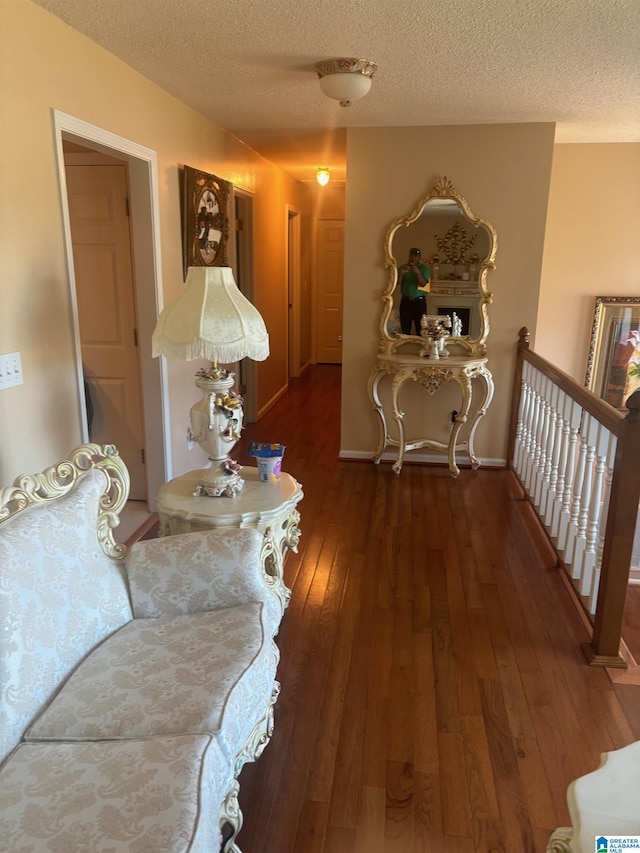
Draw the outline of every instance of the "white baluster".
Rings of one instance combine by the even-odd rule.
[[[531,460],[533,441],[533,424],[535,413],[535,390],[533,386],[533,369],[530,364],[526,364],[527,397],[526,410],[526,419],[524,423],[522,449],[520,469],[520,479],[524,486]]]
[[[587,441],[586,436],[580,429],[579,434],[579,443],[578,458],[576,472],[572,485],[571,512],[567,537],[566,547],[563,556],[565,564],[570,565],[573,560],[573,552],[578,528],[578,524],[585,467],[587,448]]]
[[[525,369],[528,365],[524,362],[521,380],[521,392],[520,403],[516,427],[516,434],[514,444],[514,455],[513,464],[516,474],[520,476],[522,460],[523,450],[526,439],[527,415],[529,399],[529,387],[525,377]]]
[[[540,509],[544,499],[544,480],[547,470],[548,458],[550,423],[550,399],[552,384],[551,380],[544,376],[542,387],[542,421],[540,433],[540,453],[538,462],[534,493],[534,505]]]
[[[558,474],[558,458],[560,449],[561,421],[558,411],[558,404],[560,389],[554,384],[551,389],[550,400],[550,409],[549,432],[547,444],[547,463],[545,467],[544,484],[544,493],[541,508],[541,517],[544,523],[548,527],[551,521],[553,505]]]
[[[617,437],[611,433],[607,433],[608,438],[607,443],[602,509],[598,524],[598,537],[588,607],[589,613],[595,616],[604,547],[606,529],[610,499],[611,488],[617,443]]]
[[[591,497],[593,492],[596,451],[596,445],[599,423],[589,413],[585,413],[583,425],[583,431],[586,436],[587,448],[578,526],[572,562],[572,578],[581,578],[583,571],[583,560],[586,544],[586,532],[590,513]]]
[[[592,494],[587,525],[586,538],[582,569],[582,579],[580,589],[582,596],[591,593],[593,571],[595,563],[596,550],[603,495],[603,480],[606,463],[606,457],[608,446],[609,431],[602,425],[597,423],[595,446],[596,456]]]
[[[524,482],[527,494],[531,496],[531,486],[535,471],[535,462],[537,451],[537,443],[538,425],[540,413],[540,398],[539,389],[540,373],[534,368],[532,368],[531,384],[532,392],[531,405],[532,409],[531,416],[530,441],[529,440],[527,463],[525,470],[525,478]]]
[[[535,492],[535,485],[537,473],[537,467],[539,463],[541,450],[540,445],[540,435],[542,428],[543,398],[541,388],[544,378],[542,374],[536,370],[534,378],[534,397],[533,401],[534,409],[534,415],[532,425],[532,442],[530,458],[530,467],[527,473],[527,492],[531,498]]]
[[[575,485],[576,465],[579,453],[577,445],[579,428],[581,422],[582,410],[578,403],[572,400],[570,409],[569,420],[570,427],[564,489],[562,507],[558,524],[558,551],[562,554],[566,549],[571,518],[572,497],[574,492]]]
[[[558,465],[558,480],[556,486],[556,497],[554,502],[550,533],[551,537],[557,541],[559,530],[559,523],[564,493],[568,461],[570,425],[570,417],[572,401],[569,395],[561,390],[562,401],[559,406],[560,440],[560,453]]]

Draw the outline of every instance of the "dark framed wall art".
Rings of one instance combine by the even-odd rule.
[[[184,274],[185,278],[189,266],[228,266],[228,256],[229,224],[228,205],[232,184],[216,176],[188,166],[184,166],[183,175],[183,244]]]
[[[591,390],[611,405],[622,411],[626,411],[625,403],[629,396],[640,387],[640,297],[596,297],[585,384]]]

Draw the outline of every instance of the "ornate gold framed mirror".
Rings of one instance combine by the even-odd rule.
[[[457,191],[447,177],[441,177],[410,214],[392,222],[387,231],[384,244],[385,266],[389,273],[388,283],[383,295],[383,307],[380,325],[381,339],[379,352],[393,355],[400,348],[423,343],[417,328],[423,307],[425,315],[450,317],[450,333],[447,342],[461,355],[483,356],[486,352],[486,342],[490,329],[488,307],[493,299],[487,287],[487,272],[494,268],[498,234],[490,223],[474,216],[467,202]],[[407,287],[405,273],[409,270],[416,271],[411,286]],[[414,307],[414,322],[407,322],[407,307]],[[401,319],[402,291],[409,291],[405,295]],[[408,306],[408,301],[417,300],[414,306]]]

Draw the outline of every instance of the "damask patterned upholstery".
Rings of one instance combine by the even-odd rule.
[[[94,469],[87,472],[71,492],[50,502],[33,505],[3,522],[0,528],[0,618],[3,630],[0,646],[0,670],[2,677],[0,700],[0,762],[19,741],[24,730],[80,660],[100,642],[131,619],[132,612],[121,564],[107,556],[100,545],[96,534],[99,500],[108,485],[104,471]]]
[[[274,545],[254,529],[221,529],[137,543],[130,551],[114,542],[111,530],[126,499],[129,477],[114,447],[89,444],[75,449],[65,461],[38,475],[25,475],[0,492],[0,848],[15,853],[194,853],[221,849],[220,825],[230,823],[223,850],[240,853],[234,839],[241,826],[237,778],[244,762],[257,759],[272,734],[274,704],[280,688],[275,679],[279,653],[274,641],[285,606],[264,564]]]
[[[271,638],[264,639],[260,620],[262,605],[256,602],[220,610],[177,616],[133,620],[108,639],[82,662],[53,701],[26,734],[26,740],[95,740],[133,738],[182,733],[218,733],[225,754],[232,758],[241,748],[268,705],[275,677],[277,658]]]
[[[187,735],[173,737],[111,742],[23,745],[17,749],[0,774],[0,834],[2,850],[23,853],[111,853],[118,851],[130,853],[187,853],[209,853],[220,850],[221,838],[217,810],[211,808],[211,803],[220,803],[231,783],[229,765],[212,736]]]
[[[135,617],[172,616],[199,611],[228,607],[251,600],[262,601],[265,635],[273,637],[276,633],[283,614],[282,604],[276,595],[265,595],[265,580],[260,568],[260,559],[263,537],[254,530],[239,530],[231,528],[216,535],[216,547],[212,550],[210,531],[176,535],[166,538],[138,542],[131,547],[125,559],[126,569]]]

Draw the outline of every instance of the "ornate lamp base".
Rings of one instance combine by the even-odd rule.
[[[209,371],[202,370],[197,373],[196,385],[203,393],[203,398],[193,406],[190,413],[191,426],[190,431],[190,438],[198,443],[207,454],[211,463],[211,468],[203,469],[199,483],[193,496],[221,497],[234,497],[242,488],[245,482],[240,475],[241,466],[229,457],[229,453],[240,437],[243,419],[242,398],[233,391],[234,374],[213,366]]]
[[[200,481],[194,492],[194,496],[199,496],[218,497],[222,496],[233,497],[242,490],[245,480],[237,473],[218,467],[217,471],[213,469],[203,469]]]

